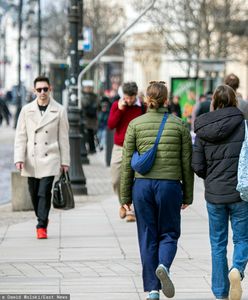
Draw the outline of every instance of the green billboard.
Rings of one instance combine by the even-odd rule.
[[[188,125],[190,129],[191,126],[191,118],[194,106],[196,102],[200,95],[206,93],[207,83],[208,82],[204,79],[194,78],[187,78],[182,77],[178,78],[171,78],[171,92],[172,96],[178,96],[180,100],[179,101],[182,113],[182,118]]]

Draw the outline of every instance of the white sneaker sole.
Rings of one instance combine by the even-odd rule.
[[[167,273],[162,266],[158,266],[158,268],[156,270],[156,275],[161,282],[162,288],[162,290],[164,294],[167,298],[173,298],[175,294],[175,289],[173,283]]]
[[[239,271],[236,269],[232,269],[229,274],[230,286],[230,290],[229,299],[232,300],[241,300],[242,293],[241,282],[241,277]]]

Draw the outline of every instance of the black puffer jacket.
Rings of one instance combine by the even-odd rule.
[[[204,179],[205,179],[205,199],[209,202],[217,204],[224,203],[232,203],[241,201],[239,194],[236,190],[237,180],[237,172],[239,156],[245,132],[244,121],[243,115],[239,109],[235,107],[228,107],[207,113],[200,116],[195,120],[195,128],[196,138],[194,146],[192,161],[192,167],[196,174]]]

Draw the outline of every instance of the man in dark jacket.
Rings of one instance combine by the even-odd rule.
[[[194,130],[194,126],[195,118],[201,115],[210,111],[210,107],[212,98],[212,94],[213,93],[209,92],[205,94],[207,95],[200,95],[198,102],[195,106],[193,110],[192,117],[192,128],[190,129]]]
[[[91,80],[85,80],[83,81],[82,106],[83,110],[82,111],[84,115],[85,121],[85,126],[87,135],[86,137],[86,141],[88,145],[88,154],[92,154],[96,153],[95,139],[95,135],[97,131],[97,118],[98,100],[97,96],[93,91],[93,81]]]
[[[236,189],[237,183],[237,173],[240,150],[244,139],[244,118],[241,111],[236,107],[237,103],[235,91],[230,87],[226,85],[221,85],[215,91],[211,105],[213,111],[199,116],[195,121],[195,129],[196,137],[193,154],[192,166],[196,174],[205,180],[205,198],[207,202],[207,207],[209,219],[209,230],[212,253],[212,290],[217,300],[222,299],[240,300],[242,292],[241,283],[248,260],[248,202],[242,201],[239,193]],[[228,272],[227,251],[229,218],[231,222],[233,233],[234,254],[230,272]]]

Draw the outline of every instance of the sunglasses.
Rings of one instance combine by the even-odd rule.
[[[36,91],[39,93],[43,92],[42,91],[43,89],[44,92],[48,92],[49,88],[48,87],[44,87],[42,88],[36,88]]]

